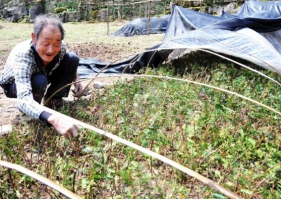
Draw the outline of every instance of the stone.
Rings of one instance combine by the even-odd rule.
[[[38,3],[34,4],[29,10],[29,14],[30,20],[32,23],[36,17],[41,14],[44,14],[44,10],[42,4]]]
[[[10,124],[6,125],[4,125],[0,126],[0,136],[6,134],[13,132],[12,131],[12,125]]]
[[[105,84],[101,82],[97,81],[95,81],[93,85],[95,89],[101,89],[105,87]]]

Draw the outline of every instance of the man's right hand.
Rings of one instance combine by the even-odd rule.
[[[48,122],[53,125],[56,130],[62,135],[63,135],[68,138],[77,137],[78,135],[79,126],[78,125],[73,123],[62,117],[55,114],[53,114],[48,118]]]

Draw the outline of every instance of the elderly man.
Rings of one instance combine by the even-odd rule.
[[[73,82],[74,82],[74,94],[79,96],[83,89],[81,83],[77,82],[79,79],[77,72],[79,62],[79,58],[74,52],[68,52],[63,40],[65,34],[61,20],[53,15],[40,15],[35,19],[33,32],[31,34],[31,39],[18,44],[14,47],[7,59],[5,66],[0,79],[0,85],[4,90],[5,95],[10,98],[17,98],[25,101],[19,103],[19,110],[27,115],[40,120],[46,124],[51,125],[61,134],[69,137],[77,135],[78,125],[75,124],[64,119],[59,115],[49,113],[44,107],[40,105],[43,98],[46,100],[54,94],[59,89]],[[70,90],[70,86],[67,86],[52,97],[47,106],[53,108],[62,105],[63,101],[62,97],[67,97]]]

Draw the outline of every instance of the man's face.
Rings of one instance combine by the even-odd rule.
[[[38,39],[37,40],[33,32],[32,35],[32,40],[35,45],[36,45],[36,49],[39,55],[43,61],[45,66],[49,64],[60,51],[61,49],[61,40],[62,36],[60,31],[58,27],[51,25],[49,25],[45,27],[44,28],[39,35]]]

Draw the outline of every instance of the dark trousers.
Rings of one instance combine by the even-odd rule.
[[[75,79],[78,66],[79,62],[79,58],[74,52],[68,52],[64,57],[59,66],[48,77],[43,74],[33,74],[31,78],[31,83],[33,96],[34,100],[40,103],[45,93],[45,98],[49,98],[55,92],[66,85],[72,83]],[[12,98],[17,98],[17,92],[16,85],[15,81],[10,84],[2,86],[7,97]],[[71,86],[67,86],[52,97],[53,99],[57,99],[67,97],[69,93]],[[46,87],[50,84],[48,88]]]

